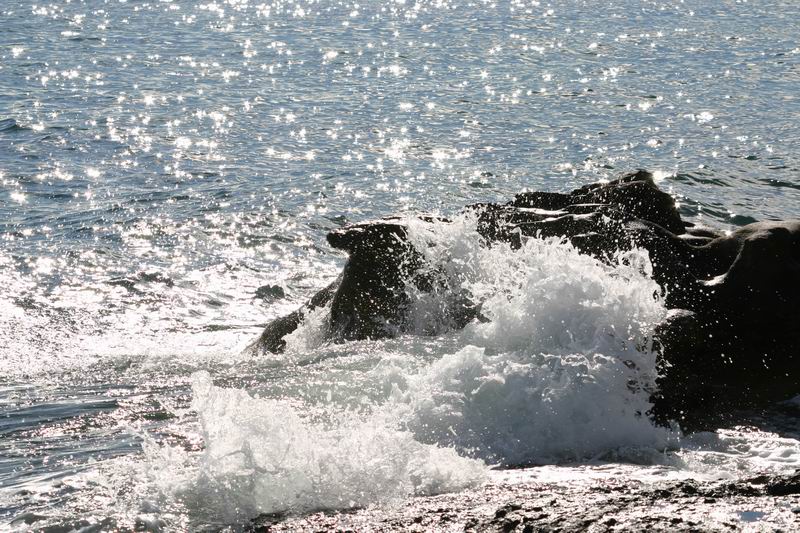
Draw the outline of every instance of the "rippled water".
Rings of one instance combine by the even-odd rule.
[[[475,344],[502,354],[511,350],[457,335],[325,347],[299,338],[300,349],[286,358],[254,358],[241,352],[266,321],[294,308],[336,276],[345,258],[327,247],[325,233],[348,222],[395,213],[451,212],[468,202],[506,199],[523,189],[564,190],[639,167],[658,171],[661,186],[677,195],[683,216],[725,228],[761,219],[798,217],[800,189],[800,26],[795,2],[550,1],[470,2],[93,1],[38,3],[8,0],[0,4],[0,456],[0,519],[17,527],[82,524],[184,528],[200,524],[245,523],[251,514],[285,508],[344,507],[457,488],[488,475],[466,449],[483,440],[387,433],[386,410],[411,427],[415,417],[384,407],[401,392],[411,406],[429,405],[422,390],[454,368],[497,369],[501,363],[470,351]],[[792,417],[764,425],[788,438],[761,433],[723,434],[670,446],[687,450],[674,467],[727,476],[800,462]],[[258,474],[274,449],[315,436],[334,450],[322,462],[320,449],[300,447],[283,485],[257,475],[241,482],[242,464],[220,466],[212,454],[273,438],[284,416],[296,421],[266,456],[252,450],[250,468]],[[339,458],[357,455],[344,436],[358,434],[406,462],[373,477]],[[342,475],[308,487],[299,480],[321,464],[335,464]],[[234,443],[215,441],[212,433],[234,420],[244,428]],[[213,486],[191,477],[202,470],[235,473]],[[213,512],[199,513],[206,489],[223,493]],[[438,472],[408,469],[414,463],[440,465]],[[228,411],[205,405],[213,393]],[[235,418],[257,412],[249,423]],[[449,471],[473,472],[456,479]],[[575,287],[574,277],[557,287]],[[516,391],[502,390],[511,403]]]

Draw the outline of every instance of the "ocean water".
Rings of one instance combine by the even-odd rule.
[[[436,335],[326,345],[319,336],[325,309],[308,316],[282,356],[256,356],[243,350],[269,320],[290,311],[337,277],[346,257],[326,246],[325,233],[344,224],[392,214],[437,213],[453,216],[466,203],[507,199],[521,190],[563,191],[641,167],[655,171],[661,187],[675,195],[684,218],[727,230],[756,220],[797,217],[800,204],[800,17],[795,1],[588,1],[173,1],[77,0],[58,2],[0,1],[0,423],[0,529],[96,530],[137,527],[150,530],[241,528],[258,515],[395,504],[413,496],[471,488],[521,465],[549,464],[549,475],[574,475],[574,465],[634,463],[647,475],[737,479],[761,472],[793,471],[800,465],[800,411],[795,399],[744,426],[686,436],[677,428],[657,427],[643,416],[657,371],[649,335],[667,311],[654,294],[648,255],[635,251],[612,266],[599,264],[558,241],[531,240],[520,250],[480,247],[470,217],[456,215],[450,224],[412,225],[412,237],[452,286],[481,300],[491,321],[450,332],[442,315],[453,295],[414,295],[418,331]]]

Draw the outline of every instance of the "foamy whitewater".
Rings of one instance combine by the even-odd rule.
[[[603,265],[557,239],[528,238],[520,249],[483,244],[464,205],[507,201],[524,190],[563,192],[638,168],[654,170],[661,189],[673,195],[684,220],[728,230],[758,220],[795,218],[800,201],[800,34],[794,2],[565,1],[213,0],[28,2],[0,1],[0,361],[0,530],[57,532],[106,530],[207,531],[247,529],[259,515],[296,518],[316,510],[392,509],[530,480],[589,480],[603,476],[650,487],[667,480],[742,480],[763,473],[792,472],[800,466],[800,399],[743,415],[743,425],[689,435],[653,424],[646,415],[657,375],[651,334],[667,312],[647,254],[633,250]],[[393,339],[327,344],[323,334],[329,309],[309,312],[281,355],[255,355],[246,349],[269,321],[293,311],[337,278],[347,257],[327,244],[326,233],[349,224],[394,215],[405,217],[434,291],[421,293],[409,282],[411,332]],[[479,306],[480,318],[460,330],[452,327],[466,302]],[[420,212],[451,220],[432,224],[414,218]]]
[[[486,247],[476,229],[475,216],[462,215],[453,222],[430,224],[409,218],[410,240],[426,258],[429,270],[440,277],[441,293],[417,296],[412,309],[421,327],[446,323],[445,312],[455,295],[480,302],[483,319],[458,332],[438,331],[449,340],[446,348],[432,355],[431,362],[409,364],[414,355],[393,348],[362,376],[380,394],[346,399],[358,408],[324,409],[313,417],[297,410],[292,399],[259,399],[244,391],[214,386],[207,371],[192,375],[193,408],[198,414],[204,449],[194,454],[148,442],[146,449],[152,479],[168,499],[178,499],[194,510],[236,522],[267,513],[342,509],[396,501],[405,497],[460,490],[486,481],[491,467],[617,458],[677,448],[679,433],[653,424],[646,415],[657,372],[651,340],[654,326],[667,315],[646,252],[634,251],[619,255],[611,267],[578,252],[571,244],[557,239],[528,238],[516,251],[504,243]],[[326,347],[318,345],[327,309],[312,311],[290,340],[286,364],[297,358],[326,357]],[[354,343],[359,351],[387,343]]]

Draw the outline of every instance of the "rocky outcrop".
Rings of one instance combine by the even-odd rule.
[[[663,289],[666,305],[674,310],[657,331],[662,354],[660,380],[653,415],[660,419],[700,420],[702,414],[750,406],[800,393],[800,220],[749,224],[727,235],[682,221],[672,197],[658,188],[649,172],[639,171],[612,182],[585,186],[566,194],[546,192],[522,193],[506,204],[479,204],[466,207],[478,215],[478,231],[489,244],[500,240],[517,247],[525,236],[563,236],[582,252],[607,261],[619,250],[642,248],[648,250],[653,266],[653,277]],[[348,252],[349,258],[339,279],[319,293],[303,309],[270,323],[255,345],[256,349],[279,352],[284,346],[282,338],[297,327],[304,311],[330,304],[329,340],[336,341],[394,336],[407,330],[408,284],[423,292],[437,282],[420,273],[421,256],[408,241],[404,221],[392,218],[335,229],[327,237],[331,246]],[[480,316],[479,310],[465,301],[452,310],[451,327],[460,327]]]

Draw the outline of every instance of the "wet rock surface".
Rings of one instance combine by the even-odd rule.
[[[479,218],[477,228],[488,246],[501,241],[517,246],[527,237],[561,237],[569,240],[577,249],[602,261],[613,261],[618,252],[637,248],[649,251],[654,278],[663,289],[662,298],[673,313],[657,330],[657,342],[661,353],[660,374],[652,415],[660,421],[678,420],[687,428],[706,425],[708,413],[723,414],[733,409],[754,407],[793,396],[800,388],[800,240],[800,220],[751,223],[727,234],[710,228],[698,228],[682,220],[671,196],[658,188],[649,172],[638,171],[611,182],[584,186],[567,194],[546,192],[522,193],[506,204],[482,204],[465,207]],[[349,258],[339,279],[318,293],[303,308],[268,325],[253,350],[279,352],[286,346],[283,337],[297,328],[305,312],[321,306],[331,306],[326,336],[330,342],[390,337],[410,331],[407,316],[409,285],[425,293],[438,281],[421,272],[422,256],[409,242],[405,219],[392,218],[353,225],[329,233],[329,245],[348,252]],[[454,308],[448,324],[456,329],[480,317],[480,302],[465,301]],[[427,223],[448,223],[444,218],[419,217]]]
[[[683,480],[657,482],[637,481],[628,477],[602,476],[555,482],[537,481],[534,468],[516,472],[516,480],[496,481],[474,490],[431,497],[418,497],[404,503],[402,507],[376,507],[344,513],[318,513],[302,517],[261,517],[253,522],[252,531],[439,531],[446,532],[633,531],[796,531],[800,526],[800,473],[783,476],[764,476],[735,482]]]

